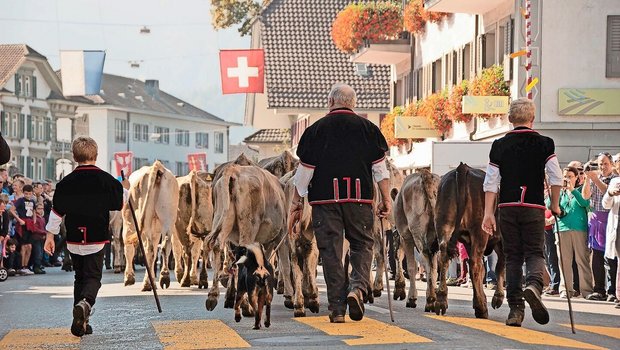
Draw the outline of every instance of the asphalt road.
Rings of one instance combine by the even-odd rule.
[[[386,296],[377,298],[374,305],[367,306],[365,319],[360,322],[349,321],[342,325],[329,324],[324,283],[321,268],[319,274],[321,301],[321,312],[313,315],[308,311],[307,317],[294,319],[292,312],[284,307],[282,295],[275,296],[272,311],[272,326],[266,329],[252,330],[253,319],[243,319],[239,324],[234,321],[232,310],[223,308],[223,287],[217,308],[211,312],[205,310],[206,291],[195,288],[182,288],[175,280],[169,289],[159,290],[163,313],[158,313],[151,293],[140,292],[140,283],[124,288],[121,274],[104,271],[103,283],[91,321],[94,333],[81,339],[70,335],[73,273],[64,272],[57,268],[47,268],[48,274],[42,275],[11,277],[0,285],[0,349],[212,349],[216,348],[295,349],[414,349],[564,349],[568,348],[591,349],[620,349],[620,309],[615,309],[612,303],[587,301],[583,299],[573,299],[577,334],[571,334],[566,301],[555,297],[544,297],[552,317],[550,323],[542,327],[534,322],[528,309],[522,329],[503,325],[509,309],[505,303],[499,310],[489,310],[489,320],[478,320],[474,318],[471,299],[472,290],[464,287],[449,287],[449,307],[446,317],[423,312],[423,305],[425,284],[418,282],[419,297],[418,309],[406,309],[404,301],[394,301],[395,323],[390,322]],[[144,270],[138,267],[137,278],[142,278]],[[486,290],[489,302],[493,291]]]

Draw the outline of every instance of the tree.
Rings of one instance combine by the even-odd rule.
[[[211,0],[211,6],[212,24],[215,29],[224,29],[235,25],[242,24],[238,30],[242,36],[246,35],[250,32],[252,20],[259,14],[264,2],[260,3],[254,0]]]

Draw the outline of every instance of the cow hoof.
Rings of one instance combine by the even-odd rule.
[[[205,304],[207,310],[209,311],[213,311],[217,305],[218,302],[216,297],[209,296],[206,301]]]
[[[142,290],[140,291],[145,292],[152,291],[152,288],[150,284],[146,285],[143,285]]]
[[[192,279],[190,283],[190,285],[199,285],[199,281],[196,277],[196,279]]]
[[[381,297],[382,293],[382,290],[380,289],[377,289],[373,290],[373,296],[376,297]]]
[[[307,304],[307,308],[313,313],[318,313],[319,311],[319,303],[317,299],[310,299]]]
[[[183,272],[178,272],[180,273],[175,272],[175,275],[177,282],[181,283],[181,282],[183,279]]]
[[[303,309],[295,309],[294,313],[294,317],[305,317],[306,315],[305,310]]]
[[[280,295],[284,294],[284,282],[282,281],[278,281],[277,288],[277,294]]]
[[[119,266],[115,266],[113,272],[115,273],[113,274],[118,274],[122,272],[121,267]]]
[[[446,313],[447,307],[447,303],[437,301],[435,304],[434,308],[436,315],[445,315]]]
[[[486,310],[475,310],[475,317],[477,318],[484,319],[488,319],[488,311]]]
[[[434,310],[436,299],[435,297],[427,297],[426,302],[425,308],[425,312],[433,312],[436,310]]]
[[[492,300],[492,302],[491,304],[493,309],[497,309],[501,307],[503,303],[504,299],[504,295],[502,294],[498,294],[497,293],[493,296]]]
[[[234,300],[227,298],[224,303],[224,308],[228,309],[232,309],[234,306]]]
[[[169,275],[162,275],[161,274],[159,283],[161,288],[164,289],[169,288],[170,284],[170,279]]]
[[[266,327],[264,328],[269,328],[271,324],[270,323],[269,321],[265,321],[264,326]]]
[[[198,288],[200,289],[205,288],[203,289],[208,289],[209,285],[208,280],[200,280],[199,285],[198,283]]]
[[[256,326],[256,324],[253,328],[253,330],[260,330],[260,326]]]
[[[416,308],[417,306],[417,299],[413,298],[409,298],[406,303],[406,307],[409,308]]]
[[[372,292],[368,292],[366,297],[364,301],[369,304],[374,304],[374,297]]]
[[[242,317],[241,314],[235,314],[235,320],[237,323],[241,321]]]
[[[284,302],[284,306],[289,309],[294,309],[294,303],[292,301],[292,297],[288,296],[283,297],[285,298]]]
[[[404,288],[402,289],[396,289],[394,292],[393,300],[405,300],[406,296],[406,292],[405,292]]]
[[[180,283],[181,287],[190,287],[190,283],[189,279],[185,278],[183,278]]]
[[[131,276],[133,277],[126,277],[124,283],[125,286],[134,285],[135,283],[135,277]]]

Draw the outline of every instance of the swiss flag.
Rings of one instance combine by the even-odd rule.
[[[220,65],[223,94],[244,93],[262,93],[264,89],[264,51],[261,49],[254,49],[250,50],[220,50]]]

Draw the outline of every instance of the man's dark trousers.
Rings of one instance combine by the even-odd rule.
[[[343,203],[341,204],[332,204],[314,205],[312,213],[313,226],[322,261],[327,290],[329,305],[333,311],[346,311],[346,298],[349,290],[360,289],[365,295],[370,286],[370,270],[372,258],[373,240],[372,231],[374,218],[371,204]],[[345,271],[342,260],[343,254],[343,241],[344,237],[350,242],[350,264],[352,268],[351,277],[347,278],[348,271]]]
[[[548,270],[549,268],[550,279],[550,283],[549,287],[555,291],[559,291],[560,283],[560,275],[558,258],[557,251],[557,246],[555,243],[555,232],[551,229],[545,231],[545,254]]]
[[[532,285],[541,293],[543,286],[543,273],[545,268],[544,247],[545,237],[544,233],[545,219],[544,210],[535,208],[521,207],[505,207],[500,209],[500,227],[503,240],[503,248],[506,260],[506,289],[509,306],[524,306],[522,284],[522,264],[526,263],[526,285]]]
[[[80,300],[85,299],[92,306],[95,304],[96,298],[101,285],[102,274],[104,254],[105,249],[101,249],[99,252],[84,256],[70,253],[73,264],[73,268],[75,272],[74,291],[74,305],[78,303]]]

